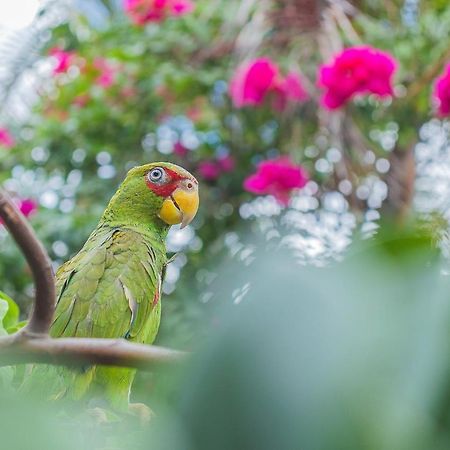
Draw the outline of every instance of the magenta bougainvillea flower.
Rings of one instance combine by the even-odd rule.
[[[230,155],[225,156],[212,160],[207,160],[200,163],[198,167],[198,171],[203,179],[212,181],[218,179],[223,173],[230,172],[234,169],[235,165],[235,159]]]
[[[180,142],[178,142],[180,141],[176,142],[173,149],[173,153],[180,157],[185,157],[188,153],[189,150]]]
[[[194,3],[190,0],[124,0],[123,4],[126,13],[136,25],[144,25],[150,22],[160,22],[171,16],[181,16],[194,10]]]
[[[282,110],[286,107],[289,101],[296,102],[307,100],[308,96],[302,85],[300,76],[294,72],[290,72],[286,77],[281,76],[278,66],[270,58],[258,58],[245,63],[237,69],[230,82],[230,87],[229,92],[233,103],[235,107],[239,108],[247,106],[261,106],[269,97],[272,101],[272,105],[275,109]]]
[[[13,137],[9,131],[5,128],[0,128],[0,147],[1,147],[9,149],[15,146],[15,141]]]
[[[17,205],[19,209],[25,217],[29,217],[35,213],[37,211],[38,205],[36,201],[32,199],[28,198],[24,199],[22,199],[17,201]]]
[[[217,164],[219,165],[221,172],[230,172],[234,170],[235,166],[235,162],[234,158],[230,155],[226,155],[228,156],[224,156],[217,159]]]
[[[206,180],[211,180],[209,181],[215,180],[220,176],[221,172],[221,171],[220,167],[216,161],[201,161],[198,167],[198,171],[201,177]]]
[[[389,54],[378,49],[368,46],[356,47],[346,49],[336,56],[330,64],[323,65],[319,68],[318,83],[325,91],[322,101],[323,105],[329,109],[336,109],[342,106],[356,94],[367,94],[372,93],[382,97],[393,96],[392,79],[397,66],[395,59]]]
[[[230,94],[235,107],[239,108],[247,105],[254,106],[261,105],[270,91],[276,86],[276,80],[279,76],[279,71],[277,65],[272,62],[269,58],[260,58],[249,62],[238,68],[230,83]]]
[[[274,89],[275,94],[273,98],[273,105],[275,109],[282,111],[286,108],[289,102],[300,102],[304,101],[308,99],[308,93],[304,90],[299,74],[293,72],[289,72],[286,77],[279,82]]]
[[[302,166],[294,164],[288,157],[280,157],[275,159],[264,161],[259,163],[256,173],[251,175],[245,179],[244,184],[245,190],[258,195],[272,195],[285,207],[288,203],[293,190],[304,187],[309,179],[308,173]]]
[[[38,204],[35,200],[28,198],[23,199],[17,198],[12,199],[20,211],[24,216],[28,218],[36,213],[38,208]],[[3,222],[0,218],[0,224],[3,224]]]
[[[94,68],[98,71],[99,75],[97,77],[94,82],[95,84],[104,88],[108,88],[114,83],[115,79],[115,71],[107,61],[104,58],[96,57],[93,63]]]
[[[57,61],[53,69],[53,74],[56,75],[62,73],[66,73],[68,69],[71,65],[75,56],[73,52],[66,51],[59,47],[54,47],[49,50],[49,54]]]
[[[450,63],[445,68],[443,72],[436,80],[434,86],[433,96],[436,101],[437,105],[437,111],[440,116],[448,116],[450,113]]]

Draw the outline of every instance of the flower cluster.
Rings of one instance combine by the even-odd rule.
[[[93,68],[98,72],[97,76],[94,81],[94,85],[95,84],[102,87],[106,89],[114,83],[116,74],[115,71],[109,63],[104,58],[96,57],[93,63]]]
[[[4,128],[0,128],[0,147],[2,147],[8,149],[9,149],[15,146],[15,141],[8,129]]]
[[[293,190],[304,187],[309,179],[307,171],[302,166],[293,164],[291,160],[287,157],[281,157],[270,160],[259,163],[256,173],[246,178],[244,182],[244,188],[249,192],[260,195],[272,195],[283,205],[287,205]]]
[[[96,57],[92,63],[87,63],[84,59],[77,56],[75,52],[69,52],[59,47],[50,48],[49,54],[55,59],[55,64],[53,68],[53,75],[57,76],[58,74],[66,73],[71,65],[78,65],[82,73],[86,73],[94,75],[93,83],[104,88],[110,87],[115,82],[116,71],[108,61],[102,57]]]
[[[330,109],[337,109],[343,105],[356,94],[363,94],[372,93],[382,97],[393,96],[392,80],[396,67],[396,62],[391,55],[380,50],[369,46],[358,47],[347,48],[335,57],[331,64],[321,66],[319,70],[319,85],[326,90],[322,100],[323,105]]]
[[[231,172],[235,166],[235,162],[233,157],[229,155],[227,156],[221,157],[214,160],[206,160],[201,162],[198,167],[198,171],[203,179],[212,181],[217,179],[223,173]]]
[[[49,50],[49,55],[55,59],[55,64],[53,68],[53,74],[55,75],[63,73],[66,73],[69,68],[73,63],[75,54],[72,52],[66,51],[59,47],[54,47]]]
[[[437,103],[437,111],[440,116],[446,116],[450,114],[450,63],[445,68],[443,73],[436,79],[434,86],[433,96]]]
[[[280,110],[284,110],[289,102],[300,102],[306,100],[308,96],[302,85],[299,74],[290,71],[284,78],[280,73],[278,66],[270,58],[260,58],[247,62],[238,68],[230,82],[230,96],[235,107],[240,108],[246,106],[258,106],[263,104],[267,98],[271,98],[273,108]]]
[[[37,210],[38,206],[37,202],[35,200],[28,198],[24,199],[21,199],[16,201],[16,203],[18,207],[21,212],[25,217],[29,217],[35,214]]]
[[[160,22],[171,16],[180,16],[189,13],[194,9],[194,5],[191,0],[124,0],[124,8],[126,13],[135,24],[141,26],[151,22]]]
[[[20,212],[27,218],[32,216],[36,213],[38,208],[38,204],[35,200],[28,198],[22,199],[18,198],[14,198],[13,200]],[[3,224],[3,222],[0,218],[0,224]]]
[[[173,153],[181,158],[183,158],[187,155],[189,151],[187,147],[186,147],[179,141],[175,143],[173,149]]]

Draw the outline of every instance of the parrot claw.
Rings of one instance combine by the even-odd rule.
[[[99,424],[104,424],[109,422],[108,415],[105,409],[98,407],[94,407],[96,408],[89,408],[87,411],[88,415],[93,419],[96,424],[101,425]]]
[[[144,425],[149,423],[154,416],[155,418],[155,414],[151,408],[150,408],[146,405],[142,403],[131,403],[128,405],[128,409],[129,413],[139,418],[140,422]]]

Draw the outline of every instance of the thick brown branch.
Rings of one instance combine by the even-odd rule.
[[[155,369],[153,367],[181,361],[185,358],[186,353],[155,346],[131,343],[123,339],[77,338],[61,338],[57,339],[47,338],[36,338],[28,339],[24,338],[13,343],[0,340],[0,366],[12,365],[22,363],[46,363],[56,365],[79,366],[95,364],[140,368],[146,370]]]
[[[9,231],[22,251],[28,263],[33,274],[35,289],[35,301],[33,311],[29,322],[24,330],[25,333],[31,335],[42,335],[47,334],[53,317],[55,300],[55,288],[53,272],[50,260],[45,250],[35,235],[31,227],[5,191],[0,188],[0,216]]]

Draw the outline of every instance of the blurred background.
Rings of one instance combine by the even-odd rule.
[[[180,430],[168,448],[377,448],[448,448],[448,288],[448,220],[450,216],[450,45],[450,10],[446,0],[103,0],[18,0],[0,4],[0,180],[30,221],[51,256],[55,269],[80,249],[127,171],[133,166],[159,160],[177,163],[192,172],[200,182],[201,207],[195,221],[183,230],[173,227],[166,242],[169,254],[179,254],[169,266],[164,286],[163,316],[157,344],[200,353],[189,373],[155,390],[165,418],[160,429]],[[0,226],[0,289],[14,299],[25,318],[34,296],[29,269],[5,229]],[[157,375],[140,380],[141,398],[159,381]],[[233,424],[230,430],[213,428],[228,421]],[[185,420],[183,411],[197,410]]]

